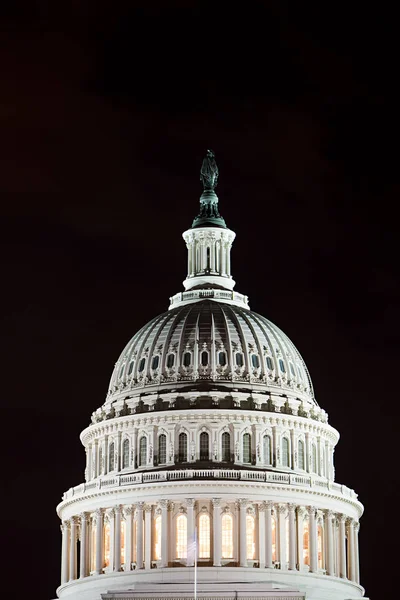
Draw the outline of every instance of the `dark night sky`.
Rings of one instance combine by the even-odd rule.
[[[232,258],[237,290],[249,295],[251,308],[276,322],[298,346],[310,370],[318,400],[342,435],[336,453],[336,480],[356,489],[366,509],[360,532],[361,579],[371,599],[382,598],[381,565],[392,565],[389,535],[394,530],[399,449],[396,432],[398,405],[396,383],[399,368],[398,273],[397,265],[398,223],[398,37],[396,16],[383,9],[325,3],[249,2],[225,9],[217,2],[30,1],[26,3],[1,2],[0,188],[2,199],[2,363],[4,368],[2,385],[3,484],[6,507],[1,512],[10,562],[1,589],[21,581],[31,598],[54,599],[60,571],[60,533],[55,508],[65,490],[83,481],[84,453],[78,438],[94,410],[103,403],[114,363],[128,339],[153,316],[167,309],[169,296],[181,290],[186,268],[186,250],[181,235],[196,214],[200,192],[199,169],[206,147],[215,149],[220,170],[219,194],[221,213],[237,235]]]

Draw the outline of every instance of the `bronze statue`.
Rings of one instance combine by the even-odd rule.
[[[207,154],[203,161],[200,174],[200,179],[203,184],[204,190],[214,190],[217,185],[219,171],[215,159],[215,153],[211,150],[207,150]]]

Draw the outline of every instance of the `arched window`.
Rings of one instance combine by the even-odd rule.
[[[169,353],[167,357],[167,368],[170,369],[174,366],[175,359],[175,355],[173,353]]]
[[[127,439],[125,439],[123,443],[123,468],[127,468],[129,465],[129,440]]]
[[[305,565],[310,565],[309,552],[309,526],[308,521],[304,521],[303,538],[303,561]]]
[[[250,433],[245,433],[243,436],[243,463],[251,463],[251,437]]]
[[[252,364],[254,368],[259,368],[260,364],[259,363],[259,358],[256,354],[252,354],[251,357]]]
[[[145,466],[147,463],[147,439],[144,435],[140,438],[139,447],[139,466]]]
[[[218,354],[218,364],[221,366],[225,366],[226,364],[226,354],[224,351],[220,351]]]
[[[204,368],[205,367],[208,365],[208,353],[207,351],[203,351],[201,354],[201,364]]]
[[[317,536],[318,558],[318,566],[319,570],[324,568],[323,559],[324,559],[323,552],[323,546],[324,548],[323,539],[323,529],[321,525],[318,525],[317,530]]]
[[[282,466],[289,467],[290,467],[290,461],[289,446],[289,442],[288,438],[284,437],[282,439]]]
[[[266,359],[266,364],[268,369],[272,371],[273,369],[273,365],[271,357],[267,356]]]
[[[231,457],[230,456],[230,433],[225,431],[222,435],[222,461],[227,462],[229,462]]]
[[[304,446],[304,442],[301,440],[299,440],[298,445],[298,468],[304,470],[305,466]]]
[[[279,366],[282,373],[286,373],[286,370],[284,362],[282,359],[279,359]]]
[[[276,563],[277,558],[276,551],[276,521],[274,517],[273,516],[271,520],[272,538],[272,561]]]
[[[129,375],[131,375],[133,370],[134,365],[134,361],[133,360],[129,363],[128,374]]]
[[[187,555],[187,518],[185,514],[181,514],[177,517],[176,524],[176,557],[180,559],[186,559]]]
[[[104,567],[108,567],[110,563],[109,561],[110,557],[110,525],[107,521],[104,525]]]
[[[161,560],[161,515],[159,515],[155,518],[154,525],[154,560]]]
[[[152,359],[152,364],[151,366],[152,370],[156,370],[158,368],[159,364],[159,355],[154,355]]]
[[[144,371],[146,359],[144,357],[140,359],[139,366],[138,370],[140,373]]]
[[[166,435],[161,433],[158,439],[158,463],[161,464],[165,464],[167,461],[167,454]]]
[[[209,460],[209,436],[207,432],[202,432],[200,435],[200,460],[204,461]]]
[[[244,363],[244,358],[242,353],[238,352],[237,354],[236,352],[236,365],[239,367],[243,367]]]
[[[202,513],[199,518],[199,558],[202,559],[210,558],[210,518],[208,514]]]
[[[255,557],[255,518],[251,515],[246,515],[246,555],[248,560],[253,560]]]
[[[221,521],[222,537],[222,558],[226,559],[233,558],[233,519],[232,515],[228,514],[224,514]]]
[[[185,352],[183,356],[183,364],[185,367],[189,367],[191,363],[191,353],[189,352]]]
[[[312,444],[312,469],[311,469],[313,473],[317,473],[317,453],[315,444]]]
[[[272,463],[271,458],[271,436],[269,435],[264,435],[263,440],[264,464],[269,465]]]
[[[123,565],[125,562],[125,525],[126,525],[125,521],[121,519],[121,564]]]
[[[187,462],[187,434],[183,432],[179,434],[178,443],[178,458],[179,462]]]
[[[112,442],[109,447],[109,472],[113,471],[115,467],[115,458],[114,443]]]

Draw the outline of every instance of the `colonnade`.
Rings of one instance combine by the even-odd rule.
[[[78,578],[78,555],[79,559],[79,578],[111,572],[180,566],[193,566],[194,557],[188,550],[193,541],[195,528],[199,529],[200,515],[207,515],[202,522],[208,529],[199,532],[199,545],[205,539],[209,549],[198,554],[198,565],[221,567],[225,565],[245,567],[254,566],[263,569],[277,569],[324,574],[350,580],[359,584],[358,547],[359,522],[340,513],[287,503],[274,503],[270,501],[255,503],[243,498],[228,503],[219,498],[208,500],[196,500],[188,497],[183,503],[162,499],[156,504],[139,503],[82,513],[62,522],[62,550],[61,583],[65,584]],[[182,553],[182,531],[178,532],[178,518],[184,515],[185,549]]]

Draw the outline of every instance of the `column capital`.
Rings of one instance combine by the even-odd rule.
[[[114,508],[108,508],[107,510],[106,508],[105,515],[106,519],[110,521],[113,519],[115,512]]]
[[[348,517],[344,514],[339,514],[338,517],[340,523],[342,524],[346,524],[347,518]]]
[[[267,503],[265,500],[258,505],[258,511],[261,512],[265,512],[267,509]]]
[[[121,505],[116,505],[112,508],[114,509],[114,514],[120,513],[122,512],[122,508]]]
[[[195,499],[193,498],[186,498],[185,501],[187,508],[193,508],[195,504]]]
[[[212,498],[212,504],[214,508],[220,507],[221,503],[221,498]]]
[[[307,506],[306,508],[308,513],[311,518],[312,515],[315,519],[317,515],[317,511],[316,507],[312,506]]]
[[[144,512],[147,513],[151,513],[152,511],[152,505],[150,504],[145,504],[144,508]]]
[[[164,499],[162,499],[159,501],[159,505],[161,509],[168,509],[168,500]]]
[[[279,514],[286,514],[288,509],[288,505],[286,504],[278,504],[278,505],[277,509]]]
[[[79,515],[81,525],[89,521],[89,513],[87,512],[83,512]]]
[[[294,503],[290,503],[286,506],[288,506],[288,510],[290,514],[294,514],[296,509],[296,505]]]
[[[135,509],[138,511],[143,511],[145,504],[145,502],[140,501],[142,502],[137,502],[135,505]]]
[[[94,521],[96,522],[96,523],[102,519],[103,515],[103,510],[101,509],[96,509],[93,514]]]
[[[356,521],[352,518],[348,518],[347,521],[348,528],[349,527],[354,528],[355,526]]]
[[[78,526],[80,522],[80,518],[77,516],[72,516],[70,519],[71,526],[74,525]]]
[[[329,520],[335,517],[336,513],[334,513],[334,511],[328,509],[324,511],[325,517]]]
[[[128,505],[123,507],[123,511],[125,518],[129,517],[129,516],[133,515],[134,511],[134,506],[130,505]]]
[[[70,529],[70,522],[69,520],[65,520],[60,524],[60,528],[63,533],[68,530]]]
[[[305,519],[304,518],[308,512],[306,508],[307,507],[302,506],[298,506],[297,508],[297,512],[298,518],[303,519]]]
[[[168,501],[168,510],[169,512],[173,512],[173,511],[175,507],[175,503],[170,501]]]
[[[243,509],[247,508],[248,503],[249,505],[249,500],[246,498],[241,498],[237,500],[237,504],[240,508],[240,509],[244,508]]]
[[[360,528],[360,523],[357,521],[355,521],[354,528],[355,532],[358,533]]]

